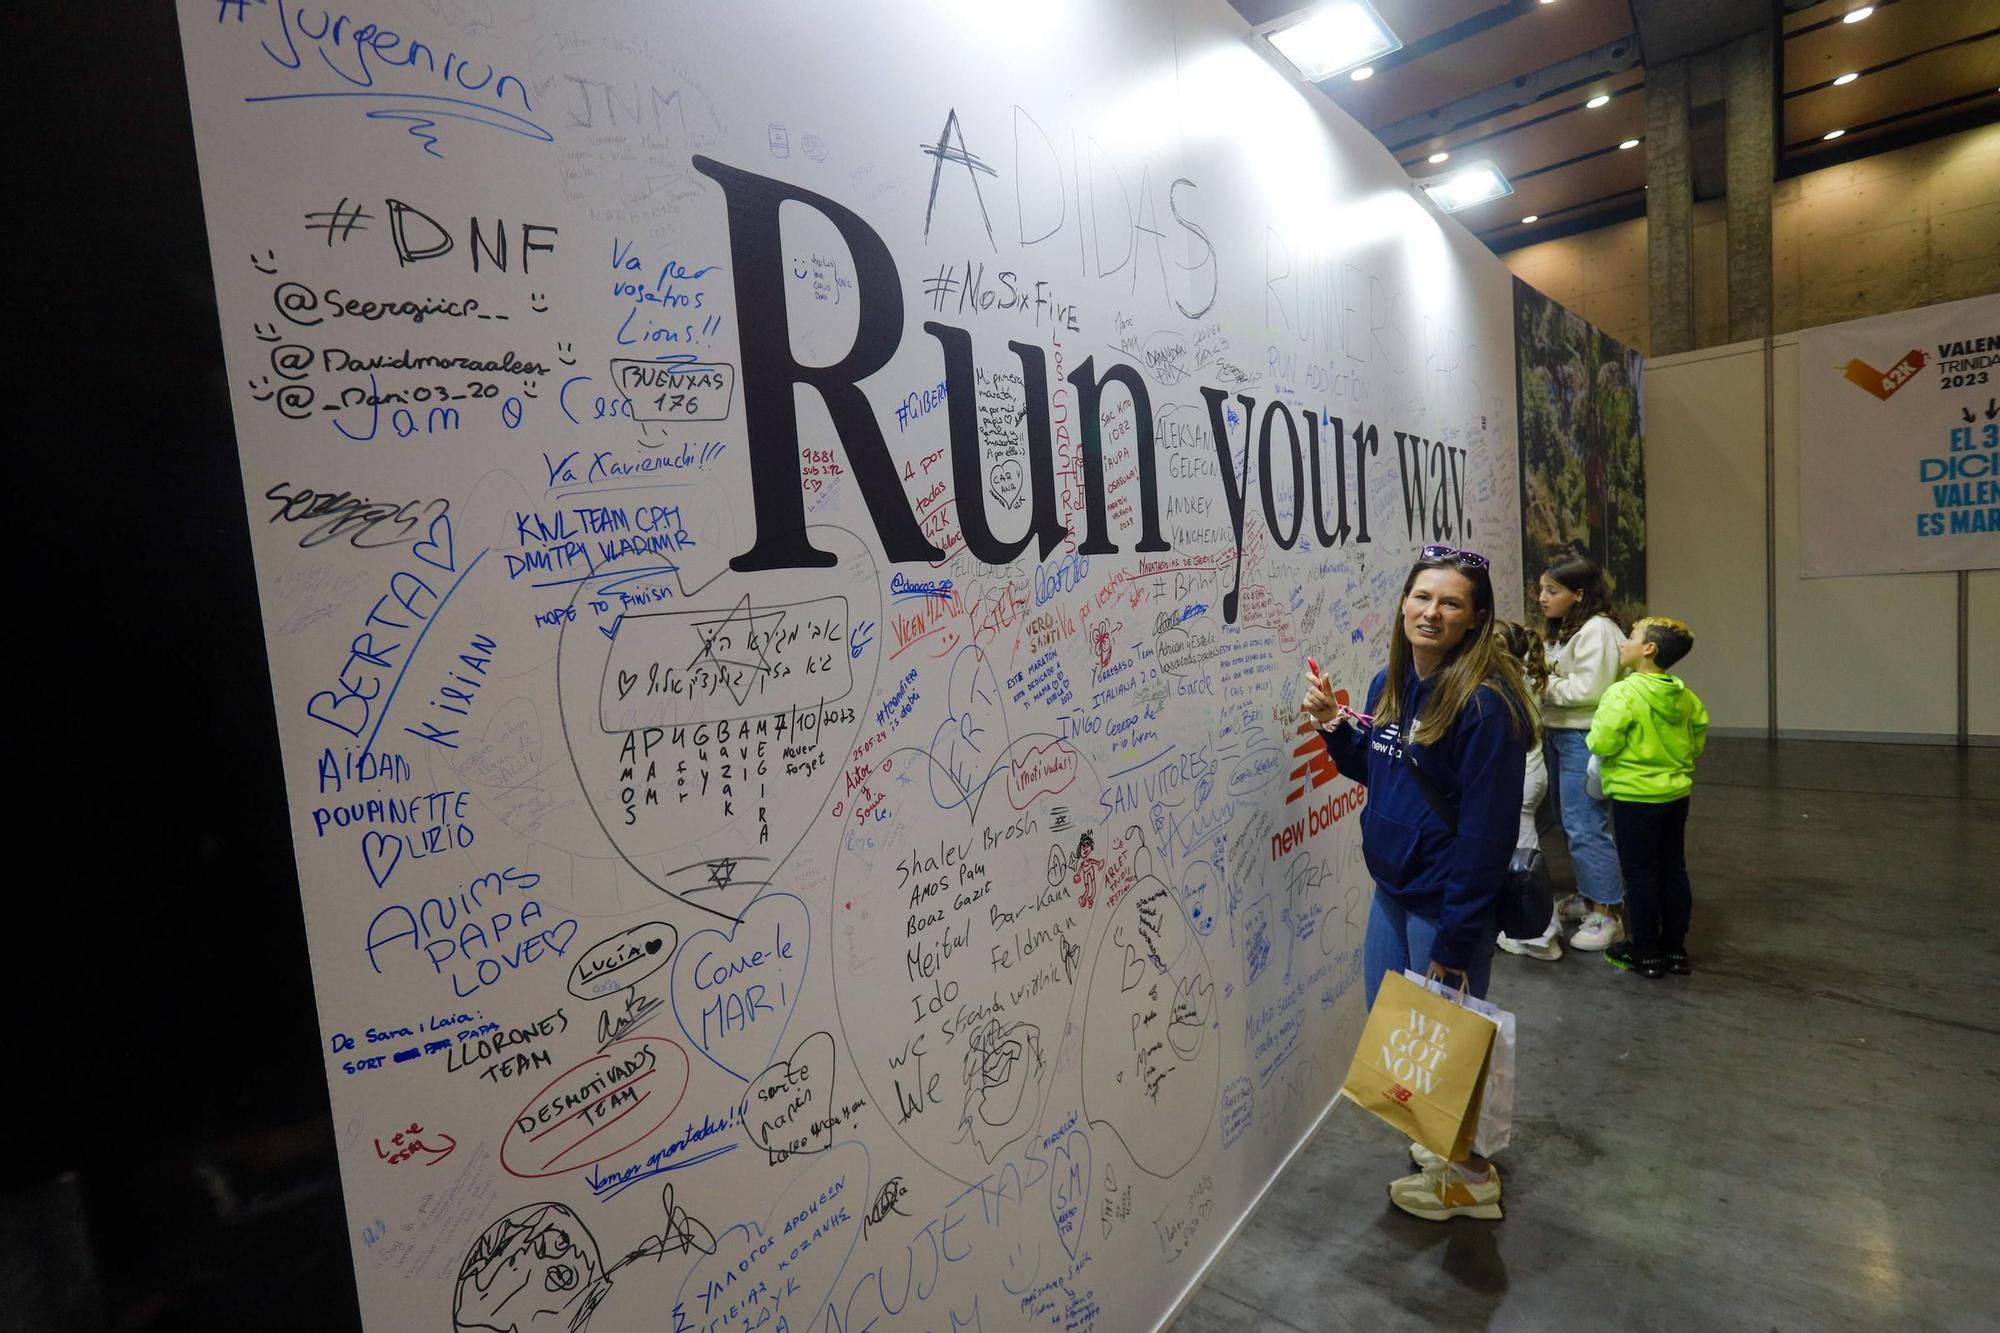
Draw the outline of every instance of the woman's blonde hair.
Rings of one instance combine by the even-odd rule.
[[[1479,688],[1491,688],[1506,705],[1514,735],[1525,731],[1531,740],[1536,732],[1535,713],[1519,661],[1493,631],[1494,597],[1489,570],[1483,559],[1464,560],[1465,553],[1456,552],[1418,560],[1407,575],[1397,606],[1396,629],[1392,636],[1384,690],[1377,706],[1377,716],[1403,721],[1405,712],[1404,681],[1410,671],[1412,651],[1403,625],[1402,608],[1418,576],[1429,570],[1443,570],[1463,576],[1473,588],[1473,607],[1477,620],[1437,672],[1422,711],[1406,734],[1409,741],[1428,745],[1447,733]]]

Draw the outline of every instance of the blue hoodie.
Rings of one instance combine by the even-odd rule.
[[[1430,962],[1463,971],[1489,947],[1496,932],[1496,904],[1518,831],[1528,740],[1494,688],[1475,691],[1451,729],[1437,741],[1409,747],[1425,775],[1458,815],[1456,836],[1431,807],[1403,758],[1398,719],[1382,718],[1366,730],[1348,722],[1325,734],[1327,746],[1341,773],[1366,786],[1370,795],[1361,815],[1364,857],[1378,889],[1411,913],[1439,925]],[[1411,668],[1404,687],[1411,718],[1419,717],[1430,688]],[[1367,712],[1373,715],[1384,691],[1387,670],[1377,673],[1368,691]]]

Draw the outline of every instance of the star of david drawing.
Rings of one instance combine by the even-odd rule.
[[[724,669],[720,673],[724,685],[739,706],[745,705],[750,691],[750,673],[771,674],[772,666],[760,647],[753,646],[758,617],[752,608],[747,592],[722,621],[694,621],[693,627],[702,642],[702,649],[689,664],[690,671],[705,661]],[[729,636],[732,647],[725,649],[726,656],[716,653],[716,641],[732,629],[737,632]],[[786,613],[779,610],[764,617],[773,620],[771,634],[781,627]]]

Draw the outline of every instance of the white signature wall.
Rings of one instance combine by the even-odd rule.
[[[1291,733],[1308,652],[1358,695],[1384,655],[1398,585],[1416,547],[1435,539],[1488,552],[1500,589],[1520,587],[1508,274],[1424,204],[1375,142],[1257,56],[1223,4],[783,5],[375,3],[348,9],[186,0],[181,26],[357,1277],[370,1329],[1141,1329],[1156,1326],[1334,1094],[1359,1023],[1360,791]]]

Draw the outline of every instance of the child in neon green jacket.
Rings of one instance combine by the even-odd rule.
[[[1691,890],[1685,861],[1685,836],[1694,762],[1704,749],[1708,718],[1700,699],[1668,670],[1693,647],[1693,634],[1682,622],[1658,616],[1640,619],[1620,647],[1620,663],[1632,673],[1612,685],[1600,699],[1587,738],[1588,749],[1599,758],[1603,790],[1611,802],[1617,851],[1626,886],[1631,940],[1605,950],[1608,963],[1650,979],[1691,972],[1685,941],[1691,913]]]

